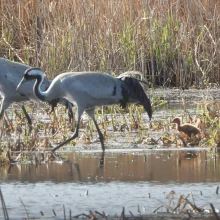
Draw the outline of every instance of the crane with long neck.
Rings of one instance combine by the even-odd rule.
[[[92,119],[98,132],[103,152],[105,150],[103,133],[100,130],[96,120],[94,112],[97,107],[107,105],[120,104],[124,108],[130,103],[136,103],[142,105],[150,118],[152,117],[152,109],[150,100],[147,96],[139,80],[131,77],[127,74],[123,74],[116,77],[103,73],[91,72],[70,72],[62,73],[56,76],[46,91],[41,91],[41,85],[44,78],[44,72],[39,68],[31,68],[25,71],[23,78],[17,87],[18,90],[25,81],[36,80],[34,87],[34,93],[41,101],[49,101],[58,98],[64,98],[75,104],[77,106],[78,118],[75,131],[73,135],[53,149],[53,152],[78,136],[80,121],[83,112],[86,112]]]

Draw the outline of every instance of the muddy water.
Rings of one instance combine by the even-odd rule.
[[[170,200],[166,197],[172,190],[176,192],[176,201],[181,194],[187,196],[191,191],[197,206],[202,206],[212,202],[216,208],[220,208],[220,195],[216,194],[216,189],[220,184],[220,164],[218,154],[214,155],[206,149],[195,150],[193,149],[187,151],[183,150],[117,150],[107,151],[104,157],[104,162],[100,152],[83,152],[67,153],[62,156],[66,158],[67,162],[60,164],[56,163],[42,164],[16,164],[9,166],[4,166],[0,167],[0,178],[1,186],[10,219],[20,219],[27,216],[21,201],[22,200],[31,218],[46,219],[44,218],[63,219],[63,204],[68,214],[70,209],[73,216],[78,214],[87,213],[91,210],[103,211],[112,216],[121,213],[122,207],[124,207],[127,215],[130,211],[137,216],[139,211],[143,214],[151,213],[163,203],[169,205]],[[0,216],[4,215],[0,210]]]

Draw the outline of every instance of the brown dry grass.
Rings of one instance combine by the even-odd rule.
[[[129,70],[138,70],[143,72],[151,82],[159,85],[189,87],[189,86],[204,87],[212,83],[219,83],[220,79],[219,43],[220,5],[219,0],[195,0],[191,1],[171,0],[164,1],[124,0],[114,1],[98,0],[89,0],[85,1],[77,0],[45,0],[41,1],[29,0],[0,0],[0,11],[1,22],[0,27],[0,56],[22,61],[35,66],[40,66],[52,77],[59,73],[70,69],[78,71],[87,70],[113,72],[117,73]]]

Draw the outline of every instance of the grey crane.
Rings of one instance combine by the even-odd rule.
[[[35,95],[33,91],[34,82],[29,82],[20,89],[20,91],[17,91],[16,88],[23,76],[25,71],[30,68],[30,66],[20,63],[11,61],[7,59],[1,58],[0,59],[0,94],[2,98],[0,109],[0,120],[3,115],[4,111],[13,103],[18,103],[21,107],[30,126],[32,123],[30,117],[27,112],[23,104],[24,101],[30,101],[39,102],[39,100]],[[70,118],[73,117],[72,107],[72,103],[71,103],[67,100],[63,98],[56,98],[58,99],[53,99],[49,101],[49,103],[52,107],[52,111],[53,111],[57,104],[60,103],[67,106],[69,111],[68,113]],[[51,80],[50,80],[45,77],[42,83],[42,90],[46,90],[49,86],[51,82]]]
[[[72,136],[51,150],[53,152],[78,136],[81,115],[85,111],[92,119],[98,132],[103,152],[105,151],[104,142],[104,137],[100,130],[96,121],[94,112],[96,107],[100,106],[118,104],[125,108],[128,103],[137,103],[143,106],[151,120],[152,115],[152,111],[150,99],[147,96],[138,80],[124,74],[116,78],[110,75],[104,73],[88,72],[70,72],[62,73],[55,77],[47,90],[42,92],[41,87],[44,77],[43,71],[39,68],[31,68],[25,71],[23,78],[17,87],[18,91],[24,82],[32,80],[36,80],[34,87],[34,92],[39,99],[43,101],[47,101],[61,97],[65,98],[71,102],[76,104],[78,113],[78,118],[75,131]]]

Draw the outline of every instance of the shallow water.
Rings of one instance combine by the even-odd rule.
[[[220,208],[220,203],[219,196],[216,192],[216,188],[220,185],[220,164],[218,154],[214,155],[207,149],[196,150],[192,149],[187,151],[185,149],[175,150],[116,150],[107,151],[104,158],[104,162],[100,163],[101,158],[101,153],[97,151],[91,152],[84,152],[66,153],[63,155],[68,161],[62,164],[52,163],[35,165],[27,164],[16,164],[9,166],[2,166],[0,169],[0,178],[1,186],[10,219],[19,219],[26,217],[25,211],[20,199],[22,200],[29,214],[29,217],[41,219],[49,218],[56,219],[63,219],[63,204],[68,214],[70,209],[73,216],[84,213],[89,213],[89,210],[103,212],[112,216],[116,214],[120,215],[122,208],[125,207],[125,213],[128,215],[130,210],[134,215],[151,213],[157,208],[163,204],[169,205],[171,200],[166,198],[172,190],[176,192],[176,202],[181,194],[186,196],[191,192],[197,206],[202,206],[210,203],[214,204],[215,208]],[[54,217],[53,209],[57,215]],[[0,209],[0,216],[3,215]]]

